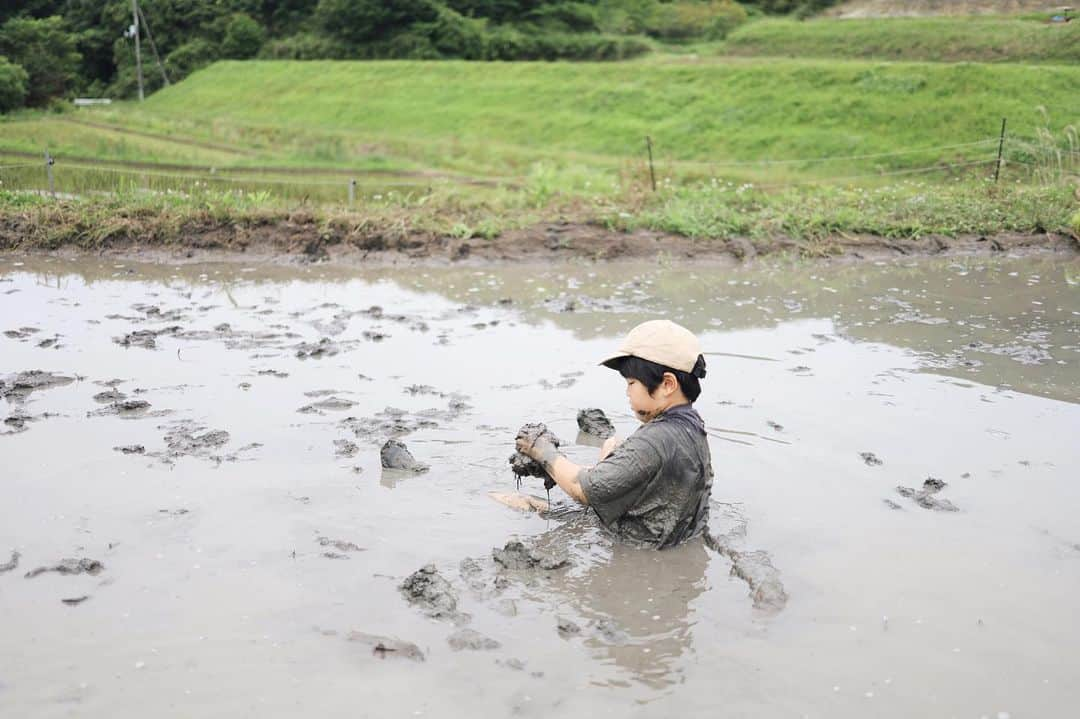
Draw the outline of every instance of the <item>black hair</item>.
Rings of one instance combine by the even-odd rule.
[[[626,379],[634,379],[642,383],[650,395],[662,384],[664,373],[671,373],[676,379],[683,393],[692,404],[701,394],[700,378],[706,377],[706,367],[704,357],[700,354],[691,372],[685,372],[663,365],[633,356],[621,357],[604,364],[617,371]]]

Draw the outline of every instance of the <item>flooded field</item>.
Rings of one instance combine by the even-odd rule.
[[[1080,263],[1058,259],[947,259],[837,266],[754,267],[642,264],[375,269],[311,266],[137,264],[113,260],[0,256],[0,618],[0,716],[588,716],[611,712],[637,717],[1072,717],[1079,702],[1076,605],[1080,585]],[[592,463],[599,443],[578,435],[577,410],[600,407],[624,436],[635,429],[619,375],[595,365],[634,324],[660,315],[699,332],[710,366],[697,407],[709,426],[715,473],[712,538],[660,553],[618,545],[557,489],[550,516],[518,512],[491,501],[489,491],[515,491],[508,460],[519,425],[546,421],[578,462]],[[388,439],[401,440],[426,471],[383,470],[379,450]],[[543,497],[542,483],[527,478],[522,490]]]

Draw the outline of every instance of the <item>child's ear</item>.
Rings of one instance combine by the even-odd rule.
[[[663,384],[666,391],[670,394],[679,388],[678,380],[673,373],[667,372],[663,376]]]

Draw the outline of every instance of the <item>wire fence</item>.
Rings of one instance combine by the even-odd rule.
[[[351,177],[338,168],[326,170],[247,166],[218,169],[116,161],[98,163],[81,159],[68,161],[55,158],[46,150],[41,161],[0,162],[0,190],[20,190],[66,197],[137,192],[187,196],[213,191],[229,194],[255,204],[270,199],[341,205],[367,199],[418,198],[431,194],[436,185],[490,184],[506,187],[527,186],[527,180],[480,180],[423,174],[363,172]],[[1054,165],[1057,171],[1075,171],[1080,165],[1080,152],[1071,147],[1055,148],[1020,140],[1010,142],[1007,153],[1004,129],[1001,136],[935,146],[899,149],[889,152],[748,160],[688,161],[671,160],[660,163],[669,172],[704,175],[723,176],[725,170],[784,172],[785,176],[776,179],[758,174],[750,184],[756,189],[771,190],[812,185],[838,184],[922,175],[960,176],[981,172],[997,180],[1003,167],[1016,166],[1033,176]],[[889,168],[890,160],[905,160],[920,154],[940,156],[944,153],[958,153],[957,160]],[[872,162],[879,166],[865,171],[830,173],[827,168],[838,163],[858,164]],[[651,138],[647,138],[649,174],[654,191],[657,186]]]

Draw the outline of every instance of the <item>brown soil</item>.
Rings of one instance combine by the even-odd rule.
[[[103,233],[100,227],[76,229],[59,237],[48,228],[16,215],[0,216],[0,250],[46,251],[89,250],[150,260],[191,261],[236,257],[287,262],[333,261],[341,264],[416,265],[588,260],[597,261],[652,258],[668,261],[695,259],[749,260],[756,257],[787,256],[814,258],[879,259],[885,257],[933,255],[987,255],[995,253],[1040,252],[1080,254],[1080,239],[1060,233],[1002,233],[991,236],[926,236],[915,239],[899,239],[876,236],[840,234],[811,240],[781,237],[748,239],[744,237],[699,239],[649,230],[626,232],[586,223],[561,222],[536,224],[527,228],[507,231],[493,239],[460,239],[426,230],[324,222],[311,215],[299,213],[272,221],[237,222],[206,217],[163,230],[149,218],[129,217]]]

